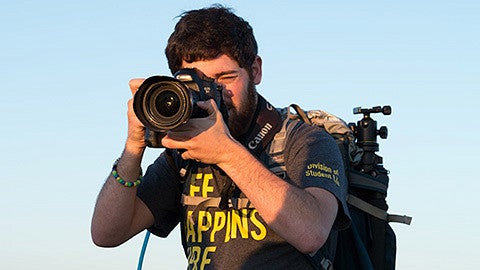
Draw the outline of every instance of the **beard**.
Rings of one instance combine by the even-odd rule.
[[[230,132],[233,137],[237,139],[247,132],[249,128],[255,112],[257,104],[257,95],[254,83],[251,80],[248,85],[247,92],[245,99],[241,101],[237,108],[229,105],[229,112],[228,125]]]

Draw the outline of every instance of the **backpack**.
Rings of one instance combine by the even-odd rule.
[[[312,262],[319,269],[327,270],[334,269],[360,269],[364,270],[377,269],[395,269],[396,245],[396,235],[388,222],[397,222],[410,225],[412,218],[408,216],[392,215],[387,213],[388,207],[386,200],[389,179],[387,170],[382,166],[382,158],[374,153],[378,151],[377,134],[382,138],[387,138],[387,127],[382,127],[377,132],[376,121],[370,118],[370,114],[381,112],[387,115],[391,113],[391,106],[375,107],[370,109],[354,108],[354,114],[364,113],[364,118],[356,124],[351,123],[347,125],[343,120],[322,110],[303,111],[297,104],[293,104],[289,107],[279,110],[285,120],[281,131],[277,133],[272,142],[268,153],[272,159],[271,170],[278,175],[286,172],[283,155],[286,139],[293,128],[292,121],[297,119],[306,123],[323,129],[335,139],[342,155],[348,183],[348,191],[347,202],[351,218],[351,224],[347,229],[339,231],[332,230],[326,243],[315,256],[310,256]],[[290,112],[291,108],[295,110],[296,114]]]

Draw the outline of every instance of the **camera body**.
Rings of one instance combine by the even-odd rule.
[[[222,87],[216,84],[213,79],[208,77],[196,68],[189,68],[187,69],[181,69],[173,75],[175,77],[161,76],[153,76],[146,79],[140,86],[134,97],[133,108],[137,117],[146,128],[145,133],[145,141],[147,146],[157,148],[163,147],[161,141],[168,131],[187,123],[190,118],[200,118],[208,116],[207,112],[199,108],[196,103],[199,101],[205,101],[209,99],[213,99],[220,110],[226,124],[228,117],[228,112],[223,101]]]

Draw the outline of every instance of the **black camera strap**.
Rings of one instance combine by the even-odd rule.
[[[258,101],[256,110],[254,115],[253,120],[248,130],[239,140],[251,153],[258,157],[264,150],[273,139],[276,133],[280,131],[282,126],[282,118],[278,111],[267,101],[260,95],[258,93]]]
[[[276,133],[280,131],[283,123],[282,118],[278,111],[260,95],[258,95],[258,101],[252,122],[248,130],[239,140],[251,153],[257,157],[266,149],[268,145],[273,139]],[[231,179],[227,175],[224,186],[221,192],[221,200],[218,206],[222,209],[228,208],[230,198],[238,196],[239,191]]]

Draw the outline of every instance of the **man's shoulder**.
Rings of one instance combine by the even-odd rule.
[[[287,161],[306,159],[314,157],[319,157],[332,159],[340,158],[338,146],[333,136],[328,133],[324,128],[318,126],[314,126],[299,120],[294,120],[288,124],[293,124],[291,130],[287,131],[284,147],[285,159]]]

